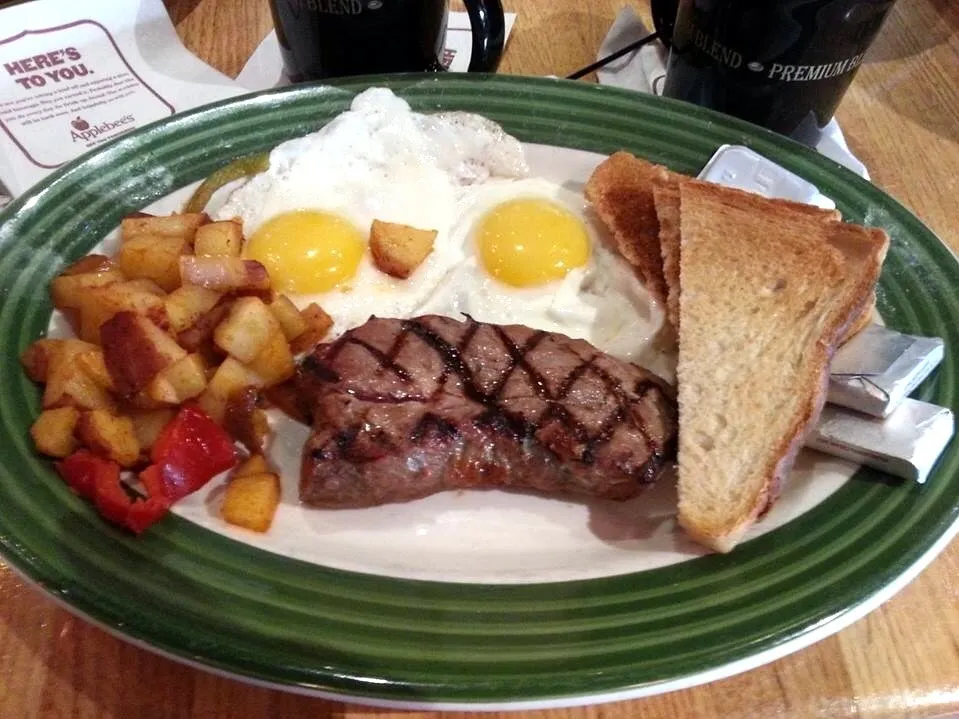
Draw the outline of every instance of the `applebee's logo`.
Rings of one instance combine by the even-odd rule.
[[[101,136],[113,135],[120,131],[132,129],[125,126],[131,125],[136,121],[132,115],[128,114],[114,120],[92,125],[79,116],[71,122],[71,138],[74,143],[78,142],[89,143]]]

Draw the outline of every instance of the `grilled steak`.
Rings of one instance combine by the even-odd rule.
[[[414,499],[447,489],[507,487],[626,499],[654,480],[665,462],[673,458],[676,430],[676,407],[673,392],[661,379],[641,368],[605,355],[586,342],[521,326],[503,326],[431,316],[407,320],[374,318],[331,343],[319,346],[300,363],[297,384],[313,412],[313,432],[304,449],[299,497],[305,504],[331,508],[363,507]]]

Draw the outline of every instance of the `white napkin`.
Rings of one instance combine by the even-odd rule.
[[[289,84],[283,72],[282,59],[274,30],[259,45],[236,78],[237,82],[251,90],[256,90]],[[450,12],[448,19],[446,42],[442,62],[446,69],[455,72],[463,72],[467,70],[470,60],[472,39],[468,14],[464,12]],[[504,45],[508,39],[516,18],[516,13],[505,13],[505,30]]]
[[[660,42],[652,42],[610,63],[597,71],[597,78],[600,83],[661,95],[669,52]],[[631,8],[626,7],[618,14],[598,52],[597,60],[651,33]],[[838,122],[834,118],[825,128],[823,136],[816,149],[822,154],[867,179],[869,175],[867,169],[850,151]]]

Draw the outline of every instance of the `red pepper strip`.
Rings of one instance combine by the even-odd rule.
[[[79,495],[86,498],[93,499],[96,491],[98,477],[104,477],[103,483],[119,482],[120,469],[118,464],[100,457],[85,449],[80,449],[55,465],[58,473],[71,489]]]
[[[139,534],[164,516],[170,508],[170,501],[162,497],[150,497],[144,500],[140,499],[132,504],[124,520],[124,525],[134,533]]]
[[[148,496],[152,498],[156,498],[165,497],[163,480],[158,465],[151,465],[139,473],[139,478],[144,487]]]
[[[82,448],[56,464],[57,471],[67,484],[78,494],[93,501],[101,516],[138,534],[161,518],[169,510],[170,502],[163,497],[134,500],[125,490],[120,481],[120,467],[117,463],[98,456]],[[150,487],[144,482],[150,492]]]
[[[119,478],[119,465],[116,465],[117,470],[115,475],[104,473],[96,475],[93,501],[100,514],[107,519],[119,525],[125,525],[126,518],[133,503],[131,496],[121,486]]]
[[[236,462],[236,448],[230,435],[198,408],[194,406],[183,406],[173,420],[165,426],[151,448],[151,458],[159,474],[159,480],[151,473],[152,467],[144,471],[150,473],[144,483],[149,482],[157,491],[150,490],[151,496],[162,496],[173,502],[199,489],[216,475],[233,467]]]

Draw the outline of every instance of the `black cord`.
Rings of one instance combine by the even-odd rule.
[[[617,51],[599,59],[595,62],[576,71],[566,77],[566,79],[575,80],[580,78],[629,53],[634,51],[647,44],[659,38],[659,32],[654,32],[634,42]]]

